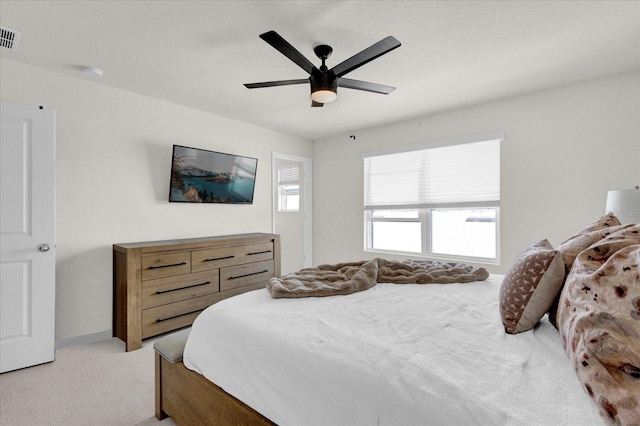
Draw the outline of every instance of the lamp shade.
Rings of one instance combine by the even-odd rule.
[[[640,223],[640,189],[632,189],[630,190],[616,190],[608,191],[608,194],[606,204],[606,212],[613,212],[622,224],[636,223]]]

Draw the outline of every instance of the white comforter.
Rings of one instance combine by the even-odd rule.
[[[253,408],[281,426],[346,425],[602,425],[595,406],[582,389],[560,343],[558,333],[545,319],[537,329],[515,335],[505,334],[499,315],[498,292],[502,276],[492,276],[488,281],[459,284],[380,284],[368,290],[346,296],[296,299],[272,299],[265,288],[222,301],[208,308],[195,321],[184,352],[184,363]]]

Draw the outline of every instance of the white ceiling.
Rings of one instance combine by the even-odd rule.
[[[640,69],[640,1],[228,1],[24,1],[0,0],[0,25],[22,32],[18,52],[1,49],[0,56],[249,123],[316,140],[324,137],[600,77]],[[398,89],[388,96],[341,88],[338,99],[322,108],[310,108],[309,86],[301,85],[248,90],[242,83],[309,77],[303,70],[259,38],[259,34],[274,29],[317,66],[321,64],[312,51],[314,44],[329,44],[335,49],[327,64],[329,68],[391,34],[401,42],[402,46],[345,76],[394,86]],[[98,79],[79,70],[86,65],[101,68],[105,75]]]

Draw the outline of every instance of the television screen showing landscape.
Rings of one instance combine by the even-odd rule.
[[[252,204],[254,191],[257,165],[257,159],[211,151],[174,145],[173,152],[169,202],[206,203]]]

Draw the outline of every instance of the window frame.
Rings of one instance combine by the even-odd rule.
[[[500,204],[501,190],[496,201],[459,202],[439,203],[420,205],[414,205],[364,206],[364,252],[406,255],[421,257],[426,257],[445,260],[470,261],[491,264],[500,264],[501,253],[500,234]],[[432,229],[433,225],[432,212],[439,209],[492,209],[495,213],[495,257],[488,257],[461,255],[445,253],[437,253],[433,251],[433,234]],[[420,223],[420,234],[421,252],[374,248],[374,241],[373,231],[374,224],[379,222],[396,223]],[[499,151],[505,135],[497,134],[469,140],[457,141],[434,145],[416,147],[408,149],[373,153],[363,155],[363,160],[370,156],[387,155],[398,153],[419,151],[486,141],[499,140]],[[373,217],[373,211],[418,211],[417,218],[395,218],[391,217],[377,218]],[[498,154],[498,168],[500,165],[500,154]]]
[[[277,206],[278,212],[281,212],[285,213],[290,212],[296,213],[300,212],[300,173],[301,173],[299,165],[293,166],[288,165],[280,167],[276,170],[277,186]],[[290,208],[287,201],[289,196],[296,195],[298,196],[298,208]],[[287,174],[284,179],[283,179],[281,174],[283,171]],[[288,172],[294,169],[298,170],[294,173]],[[289,189],[294,187],[296,189]]]
[[[287,183],[285,184],[278,184],[278,211],[286,213],[287,212],[296,212],[296,213],[300,211],[300,184]],[[298,206],[295,208],[289,207],[289,196],[298,196]]]

